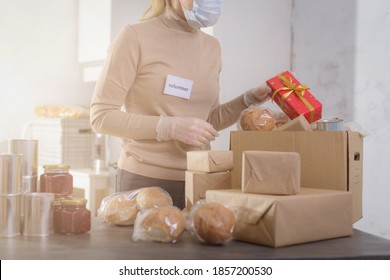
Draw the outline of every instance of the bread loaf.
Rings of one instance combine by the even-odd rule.
[[[171,196],[163,189],[159,187],[149,187],[145,188],[142,188],[137,195],[136,199],[139,209],[147,209],[155,207],[172,206],[173,204]]]
[[[217,245],[222,244],[232,239],[232,235],[235,224],[235,216],[233,212],[229,209],[225,207],[221,204],[214,202],[208,202],[210,203],[199,204],[194,212],[193,222],[194,229],[200,239],[205,242],[210,244]]]
[[[136,242],[138,240],[153,241],[167,243],[172,242],[176,242],[185,229],[186,226],[184,217],[183,217],[179,208],[172,206],[165,206],[163,207],[151,208],[141,212],[135,224],[133,238]]]
[[[272,111],[268,110],[268,109],[252,106],[242,112],[241,117],[239,122],[241,130],[246,131],[270,131],[276,127],[276,121],[272,114]]]
[[[109,206],[107,210],[108,214],[106,216],[105,221],[108,223],[112,223],[118,225],[133,225],[137,215],[138,211],[137,207],[136,206],[136,202],[133,200],[127,201],[129,200],[114,200]]]
[[[119,195],[114,196],[109,199],[106,199],[104,206],[99,209],[99,216],[102,217],[105,222],[111,224],[128,226],[129,225],[133,225],[135,221],[136,217],[138,213],[137,203],[135,198],[126,196],[125,194],[121,195],[117,194]]]

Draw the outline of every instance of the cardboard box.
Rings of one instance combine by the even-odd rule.
[[[300,176],[301,170],[300,161],[300,157],[298,153],[288,152],[260,151],[243,151],[242,176],[242,185],[241,183],[242,192],[263,194],[284,195],[293,195],[299,193],[300,189]]]
[[[311,131],[313,130],[311,126],[308,121],[307,121],[303,115],[300,115],[300,116],[294,119],[289,121],[283,125],[279,127],[273,129],[273,131]]]
[[[233,154],[230,150],[223,151],[225,150],[207,150],[205,151],[191,151],[187,152],[187,170],[191,171],[204,172],[223,172],[232,170],[233,166]]]
[[[267,84],[271,87],[272,91],[269,95],[273,99],[291,120],[301,115],[304,115],[308,122],[312,123],[322,118],[322,104],[310,93],[309,89],[306,85],[302,85],[288,70],[279,75],[268,80],[267,79]]]
[[[186,207],[191,208],[198,200],[205,199],[205,194],[207,190],[221,189],[225,189],[230,188],[231,184],[231,172],[222,172],[210,173],[200,172],[186,171],[185,176],[185,197]]]
[[[239,189],[221,190],[212,190],[206,192],[206,200],[212,202],[218,202],[236,211],[237,215],[237,221],[233,233],[235,239],[252,243],[274,247],[279,247],[353,235],[352,216],[352,193],[341,191],[302,188],[300,193],[296,195],[281,196],[273,195],[265,195],[242,193]]]
[[[232,188],[241,188],[242,158],[243,151],[251,150],[296,152],[300,154],[301,160],[301,188],[315,188],[330,189],[353,192],[353,221],[355,222],[362,217],[362,187],[363,165],[363,138],[358,132],[342,131],[316,131],[308,132],[300,131],[266,132],[244,131],[231,132],[230,147],[233,153]]]

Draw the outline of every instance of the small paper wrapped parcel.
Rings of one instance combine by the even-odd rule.
[[[310,242],[334,238],[349,236],[353,235],[352,218],[352,193],[346,191],[342,191],[319,189],[301,188],[300,194],[294,195],[262,195],[258,194],[242,193],[240,189],[212,190],[206,192],[206,201],[217,202],[237,211],[237,219],[233,234],[235,239],[251,243],[263,245],[271,247],[279,247]]]
[[[230,188],[231,184],[231,172],[216,172],[212,173],[189,171],[185,171],[185,199],[186,207],[191,208],[196,202],[200,200],[205,199],[206,190],[225,189]]]
[[[300,154],[293,152],[256,151],[244,151],[242,158],[242,191],[246,193],[271,194],[278,195],[291,195],[299,193],[300,189],[300,174],[301,170],[300,159]]]
[[[223,172],[232,170],[233,166],[233,155],[232,151],[226,150],[206,150],[202,151],[191,151],[187,152],[187,171],[208,172],[210,173],[215,172]]]

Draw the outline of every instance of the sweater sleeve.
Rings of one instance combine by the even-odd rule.
[[[207,120],[218,132],[236,123],[240,115],[243,110],[248,109],[244,101],[244,94],[240,95],[237,97],[221,105],[219,99],[219,93],[215,100]],[[219,73],[221,73],[222,69],[221,49],[219,44],[217,40],[218,45],[219,67]]]
[[[219,101],[217,100],[208,118],[208,122],[212,124],[217,131],[222,130],[236,123],[240,115],[243,110],[248,109],[244,102],[243,95],[241,95],[223,104],[219,104]]]
[[[93,95],[90,107],[90,111],[91,125],[95,132],[130,139],[156,139],[156,127],[159,117],[157,116],[146,116],[129,112],[125,112],[121,109],[136,77],[140,51],[136,32],[129,26],[120,32],[111,45],[108,51],[107,57],[103,67],[102,72],[96,84]]]

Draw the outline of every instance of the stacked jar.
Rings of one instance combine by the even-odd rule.
[[[44,172],[40,177],[40,192],[52,193],[55,194],[54,209],[54,232],[64,234],[80,234],[90,231],[91,225],[91,216],[90,212],[86,207],[87,200],[83,198],[74,198],[71,196],[73,192],[73,177],[69,172],[71,166],[64,164],[48,164],[43,166]]]
[[[5,154],[0,156],[0,231],[0,237],[11,237],[21,235],[21,210],[22,188],[22,179],[23,159],[22,155]]]
[[[71,195],[73,192],[73,176],[69,172],[70,166],[65,164],[47,164],[43,166],[44,170],[44,173],[40,175],[40,192],[53,193],[59,198]]]
[[[87,200],[83,198],[67,198],[59,200],[59,208],[56,209],[54,217],[54,229],[55,233],[65,234],[69,235],[76,234],[81,234],[90,231],[91,225],[91,212],[86,207]]]

